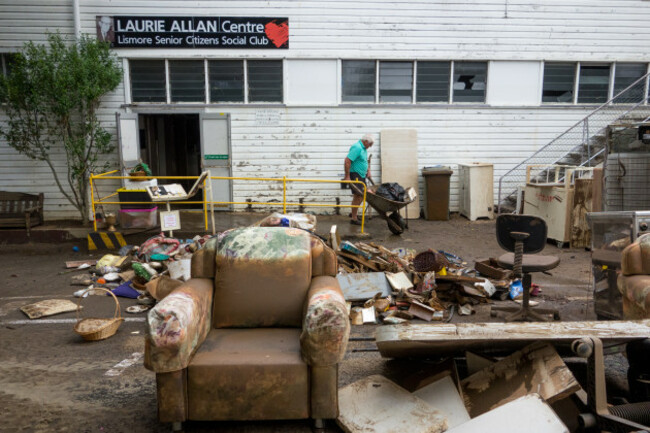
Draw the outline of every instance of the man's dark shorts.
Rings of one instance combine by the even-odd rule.
[[[363,196],[363,188],[361,185],[357,184],[352,184],[351,182],[350,186],[353,195]],[[355,181],[360,181],[364,182],[364,185],[366,183],[366,179],[359,174],[354,172],[350,172],[350,180]]]

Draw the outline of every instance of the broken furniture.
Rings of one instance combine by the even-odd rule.
[[[548,321],[544,314],[552,314],[554,319],[559,320],[559,313],[555,310],[548,310],[538,309],[534,311],[530,309],[529,303],[531,283],[531,272],[545,272],[557,267],[560,261],[558,257],[541,255],[535,255],[544,249],[547,238],[547,228],[546,223],[542,218],[530,215],[517,215],[503,214],[498,217],[496,223],[497,240],[500,246],[508,252],[497,259],[499,265],[505,268],[513,270],[514,278],[521,278],[523,290],[523,300],[521,308],[513,307],[492,308],[492,314],[499,312],[512,312],[512,314],[505,317],[505,321]]]
[[[650,431],[650,402],[641,402],[610,406],[607,401],[606,384],[603,350],[603,343],[599,338],[581,338],[573,343],[572,348],[577,355],[587,359],[587,405],[591,413],[580,414],[580,423],[583,431],[587,432],[592,431],[626,432],[637,431]]]
[[[246,420],[315,419],[318,427],[321,419],[338,417],[338,364],[345,354],[350,327],[346,305],[336,278],[337,264],[336,254],[317,237],[299,229],[278,227],[249,227],[227,231],[209,240],[192,258],[192,278],[163,299],[149,312],[145,344],[145,366],[156,373],[159,421],[175,423],[175,429],[185,420]]]
[[[523,192],[523,213],[537,216],[544,219],[548,225],[548,238],[554,240],[560,248],[571,239],[571,213],[573,209],[573,204],[575,189],[575,180],[579,178],[591,178],[593,174],[593,168],[558,165],[527,165],[526,178],[526,185]]]
[[[0,227],[25,227],[27,232],[27,236],[30,236],[31,227],[44,223],[43,210],[44,194],[42,193],[36,195],[16,192],[0,191]]]
[[[180,230],[180,212],[171,210],[170,202],[186,200],[194,196],[198,191],[202,184],[208,179],[209,181],[210,171],[203,171],[192,186],[189,192],[186,192],[182,185],[177,183],[173,184],[147,186],[146,191],[150,197],[152,202],[166,202],[166,212],[161,212],[161,227],[163,231],[169,231],[169,236],[173,238],[173,230]],[[213,209],[211,206],[211,214],[213,218]],[[207,188],[210,188],[208,181]]]
[[[650,318],[650,234],[646,234],[637,239],[635,242],[625,248],[621,254],[621,273],[618,278],[618,287],[622,295],[623,307],[623,314],[626,319],[646,319]]]
[[[592,282],[594,289],[594,310],[598,318],[619,320],[623,319],[623,300],[617,284],[618,276],[621,272],[621,251],[650,229],[650,211],[617,211],[615,212],[592,212],[587,214],[587,219],[589,223],[591,232],[592,270]]]

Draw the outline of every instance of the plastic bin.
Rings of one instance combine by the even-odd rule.
[[[157,206],[156,204],[151,202],[151,198],[146,190],[130,190],[125,188],[121,188],[117,190],[120,203],[121,202],[149,202],[146,204],[120,204],[120,209],[126,210],[135,209],[151,209]]]
[[[450,184],[450,178],[453,171],[448,166],[438,166],[436,167],[426,167],[422,169],[422,174],[424,178],[425,202],[424,209],[425,219],[428,220],[440,221],[449,220]]]
[[[119,219],[120,225],[123,229],[142,228],[155,228],[158,224],[158,220],[157,205],[150,209],[121,209],[119,212]]]

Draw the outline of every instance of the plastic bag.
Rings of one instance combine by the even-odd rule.
[[[302,213],[295,213],[283,214],[276,212],[266,217],[260,221],[254,224],[254,226],[265,227],[287,227],[298,228],[310,231],[314,231],[316,227],[316,217],[313,215]]]
[[[514,300],[522,296],[523,294],[523,288],[521,280],[516,280],[511,283],[509,291],[509,295],[512,300]]]
[[[167,238],[161,233],[160,235],[150,238],[141,245],[138,251],[138,257],[145,257],[148,259],[154,254],[163,254],[170,256],[174,255],[180,247],[180,240],[173,238]]]
[[[398,201],[403,202],[405,197],[405,190],[402,186],[397,183],[382,183],[376,190],[375,194],[387,199],[394,201]]]

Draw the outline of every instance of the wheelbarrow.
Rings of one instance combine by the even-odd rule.
[[[376,211],[380,217],[386,220],[389,230],[394,234],[399,235],[403,233],[404,229],[408,229],[408,209],[406,209],[406,219],[400,215],[400,209],[405,208],[417,198],[417,194],[413,187],[405,188],[405,195],[406,201],[397,201],[388,199],[376,194],[377,186],[369,179],[372,185],[367,188],[366,199],[366,203]],[[351,186],[355,188],[359,188],[355,185]]]

